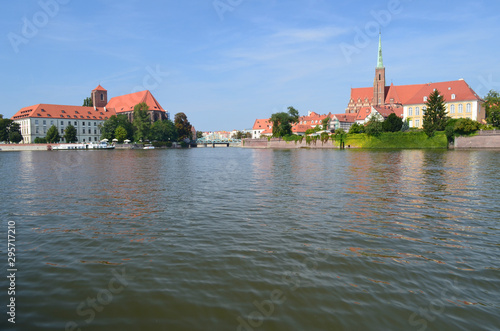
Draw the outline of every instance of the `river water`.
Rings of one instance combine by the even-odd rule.
[[[2,196],[0,201],[3,266],[0,297],[4,312],[0,322],[0,329],[15,330],[403,330],[498,330],[500,326],[500,171],[500,152],[427,150],[384,151],[352,150],[260,150],[233,148],[165,150],[16,152],[0,154]],[[9,322],[5,309],[8,302],[7,227],[15,221],[16,237],[15,326]]]

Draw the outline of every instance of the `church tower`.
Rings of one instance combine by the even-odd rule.
[[[107,104],[107,90],[105,89],[100,85],[99,85],[92,91],[91,96],[92,102],[94,107],[97,107],[101,108],[106,106]]]
[[[381,36],[381,32],[379,35],[378,59],[375,75],[374,84],[374,93],[372,105],[375,106],[380,106],[385,104],[385,68],[383,64],[382,51]]]

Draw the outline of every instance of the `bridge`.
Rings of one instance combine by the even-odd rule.
[[[202,138],[197,140],[196,142],[198,146],[208,147],[210,144],[214,149],[216,145],[225,145],[228,147],[231,145],[237,145],[241,144],[241,139],[208,139]]]

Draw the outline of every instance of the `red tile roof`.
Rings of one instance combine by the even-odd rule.
[[[11,119],[16,120],[30,117],[35,118],[65,119],[105,120],[116,114],[113,110],[109,110],[105,111],[104,108],[99,108],[79,106],[58,105],[46,104],[38,104],[32,106],[26,107],[19,110]]]
[[[150,91],[146,90],[144,91],[138,92],[115,97],[110,100],[106,106],[106,109],[113,109],[117,113],[133,111],[134,110],[134,106],[140,103],[146,103],[148,106],[150,111],[160,111],[165,112],[165,111],[158,102],[153,96]]]
[[[357,114],[353,114],[356,115],[356,121],[362,121],[366,119],[371,113],[371,106],[369,107],[362,107]]]
[[[445,102],[474,101],[478,100],[482,100],[470,87],[464,80],[458,80],[456,81],[443,82],[424,84],[421,89],[414,94],[412,98],[411,98],[405,103],[409,105],[417,104],[421,104],[425,103],[424,98],[425,96],[429,96],[436,88],[444,98]],[[455,99],[451,99],[453,94],[455,95]]]
[[[335,114],[331,115],[332,119],[334,116],[340,122],[354,123],[356,119],[357,115],[358,114],[352,113],[343,113],[341,114]]]
[[[403,116],[403,108],[401,107],[381,106],[374,106],[373,108],[381,115],[385,118],[387,118],[390,114],[395,113],[397,116],[402,118]]]
[[[106,91],[108,90],[104,89],[100,84],[92,91]]]
[[[271,124],[270,119],[256,119],[255,124],[254,122],[253,130],[262,130],[269,129],[269,126],[273,127],[272,126],[272,122]]]

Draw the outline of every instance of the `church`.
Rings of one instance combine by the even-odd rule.
[[[348,105],[346,109],[346,114],[356,114],[356,122],[364,123],[372,113],[386,114],[395,113],[409,122],[410,127],[421,128],[423,123],[423,117],[426,107],[427,98],[434,90],[438,90],[444,98],[449,117],[456,118],[468,118],[478,121],[485,120],[484,102],[463,79],[453,81],[423,84],[407,85],[393,85],[387,86],[386,79],[386,70],[383,63],[381,35],[379,35],[378,57],[373,86],[364,88],[352,88]]]
[[[165,110],[162,107],[154,97],[149,90],[141,91],[111,98],[108,103],[107,91],[99,84],[91,93],[93,107],[81,106],[58,105],[48,104],[39,104],[22,108],[14,115],[11,119],[20,124],[21,133],[23,137],[23,143],[33,143],[36,138],[43,138],[46,136],[48,129],[54,125],[58,130],[62,143],[65,129],[68,125],[74,126],[77,131],[77,140],[80,142],[95,142],[99,141],[101,136],[100,125],[113,115],[124,114],[132,121],[134,106],[140,103],[145,103],[148,107],[148,112],[152,122],[159,120],[169,119],[169,113]]]

